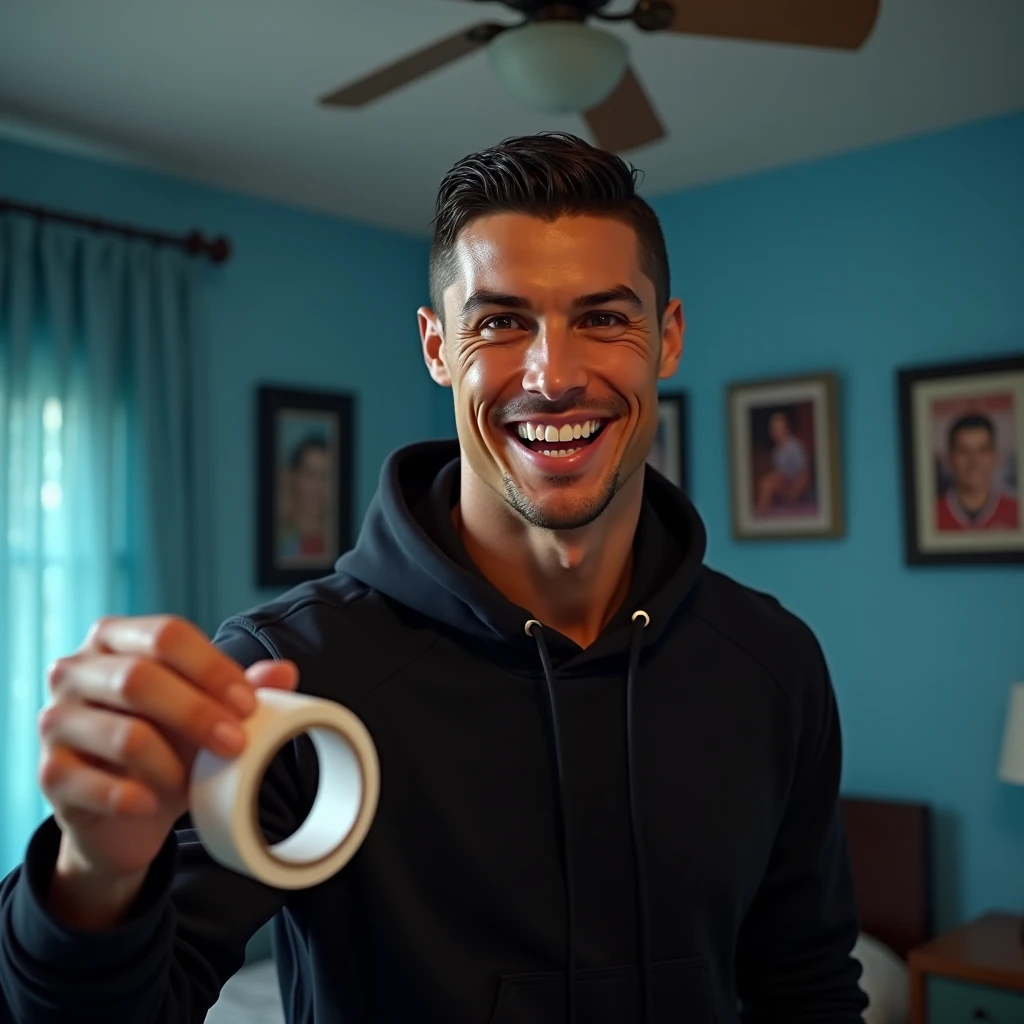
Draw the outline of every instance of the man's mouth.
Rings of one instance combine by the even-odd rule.
[[[541,421],[519,422],[508,424],[506,429],[521,444],[528,449],[552,457],[566,457],[591,444],[600,433],[608,421],[600,419],[587,419],[579,421],[556,424]]]

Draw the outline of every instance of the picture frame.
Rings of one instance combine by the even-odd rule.
[[[658,409],[658,430],[647,463],[682,490],[687,491],[689,486],[688,433],[688,404],[687,395],[681,392],[659,394]]]
[[[354,398],[349,394],[262,385],[257,390],[257,586],[289,586],[330,574],[338,557],[351,546]]]
[[[727,387],[727,428],[729,447],[733,537],[740,540],[838,538],[844,536],[843,476],[839,423],[839,385],[836,373],[824,372],[807,375],[733,383]]]
[[[1007,356],[902,368],[897,370],[905,558],[909,565],[986,565],[1024,563],[1024,513],[1021,508],[1021,460],[1024,455],[1024,353]]]

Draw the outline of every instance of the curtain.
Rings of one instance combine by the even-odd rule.
[[[208,567],[203,413],[205,406],[197,365],[201,352],[200,271],[194,260],[175,250],[10,214],[0,221],[0,876],[22,859],[30,833],[49,812],[38,786],[37,714],[47,699],[46,669],[57,657],[75,652],[96,617],[169,611],[186,616],[209,630],[209,597],[199,567]]]

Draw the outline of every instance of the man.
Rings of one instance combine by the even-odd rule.
[[[644,463],[657,426],[657,381],[676,372],[684,332],[660,229],[625,163],[570,136],[547,135],[511,141],[458,162],[440,184],[431,261],[432,307],[418,311],[423,354],[433,379],[453,391],[459,442],[418,444],[389,458],[357,544],[331,576],[224,624],[212,645],[180,619],[106,619],[50,674],[56,698],[43,713],[41,782],[56,811],[31,839],[24,864],[2,886],[0,992],[17,1021],[198,1021],[242,960],[246,940],[271,917],[288,1020],[295,1022],[611,1022],[861,1021],[856,912],[838,806],[841,732],[825,662],[811,632],[776,603],[702,566],[706,533],[691,503]],[[185,821],[187,768],[197,746],[234,754],[253,686],[296,686],[346,704],[367,724],[379,751],[382,784],[378,813],[364,845],[345,869],[313,891],[279,892],[213,865]],[[260,816],[269,841],[291,833],[317,787],[311,748],[304,738],[284,749],[265,777]]]
[[[802,441],[793,434],[789,419],[785,411],[777,410],[771,414],[768,424],[769,436],[773,443],[771,455],[772,469],[759,479],[756,512],[761,515],[769,513],[775,504],[795,505],[806,495],[811,481],[809,461],[806,449]]]
[[[1018,501],[1001,491],[994,481],[997,456],[995,425],[989,417],[977,412],[957,418],[948,432],[948,462],[952,477],[952,484],[938,500],[936,507],[936,524],[939,531],[982,530],[1017,530],[1019,525]]]
[[[287,489],[285,495],[278,554],[282,562],[324,559],[327,543],[328,515],[330,508],[330,459],[326,443],[321,436],[312,435],[297,444],[288,461]]]

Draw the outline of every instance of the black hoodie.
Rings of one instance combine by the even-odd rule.
[[[296,661],[303,691],[339,701],[359,715],[374,737],[382,768],[378,815],[362,848],[338,875],[309,891],[279,892],[211,862],[186,822],[169,838],[127,920],[108,932],[87,935],[59,925],[41,905],[60,839],[52,818],[31,837],[25,862],[0,887],[0,1020],[31,1024],[200,1022],[225,980],[240,966],[248,938],[271,917],[287,1018],[294,1024],[406,1022],[410,1024],[712,1022],[859,1023],[865,1002],[850,952],[858,933],[855,904],[838,807],[841,729],[822,651],[808,628],[770,599],[704,567],[705,532],[694,508],[678,490],[648,470],[630,596],[597,641],[584,650],[505,599],[474,569],[450,520],[458,492],[458,449],[450,442],[406,448],[389,458],[356,547],[340,559],[334,574],[224,624],[215,643],[244,665],[272,656]],[[316,792],[316,761],[304,737],[277,756],[261,791],[261,817],[271,840],[292,831]]]

